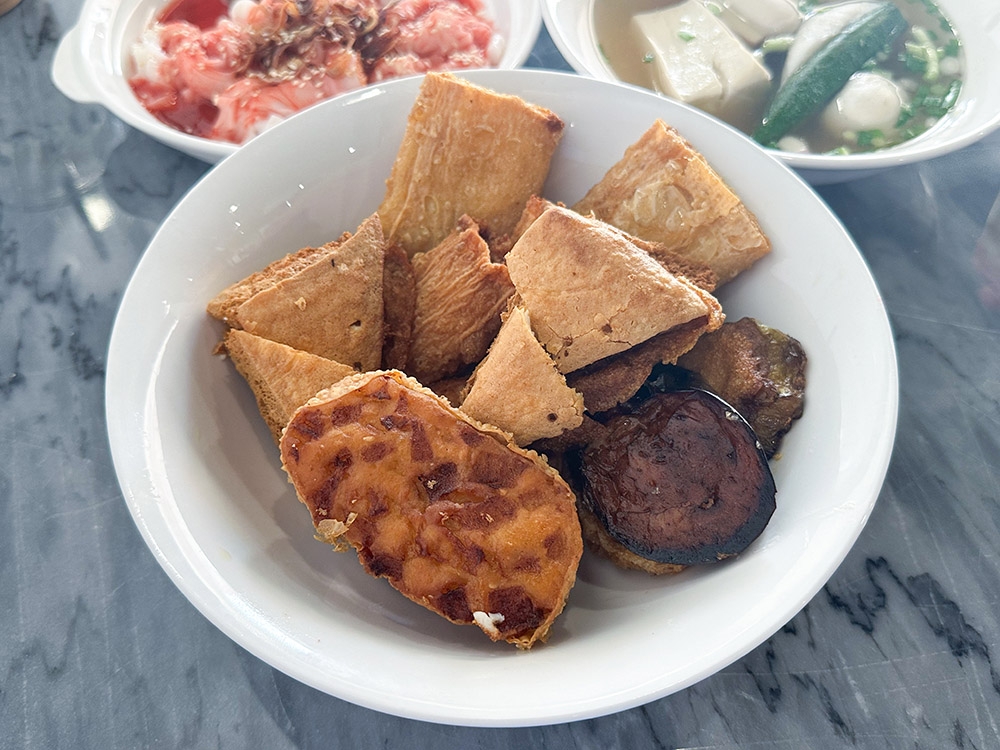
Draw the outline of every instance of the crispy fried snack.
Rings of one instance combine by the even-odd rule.
[[[412,260],[416,283],[416,309],[407,371],[423,383],[430,383],[455,374],[464,366],[478,363],[486,353],[501,324],[501,314],[514,290],[507,267],[490,261],[488,246],[479,234],[477,225],[467,217],[461,217],[459,224],[440,244],[429,252],[416,255]]]
[[[499,429],[482,426],[400,372],[392,371],[352,375],[298,409],[281,439],[282,462],[300,498],[309,509],[319,537],[341,549],[353,546],[368,573],[385,579],[407,597],[455,623],[478,625],[492,640],[505,640],[525,649],[545,639],[574,582],[583,544],[573,494],[559,475],[536,454],[518,449]]]
[[[541,191],[555,149],[562,135],[564,124],[553,112],[510,95],[500,94],[469,83],[447,73],[428,73],[409,116],[406,132],[388,180],[386,193],[379,210],[388,239],[401,243],[410,255],[436,247],[452,230],[460,216],[467,213],[498,236],[511,232],[528,197]]]
[[[290,278],[321,259],[329,257],[335,248],[350,238],[351,234],[346,231],[340,238],[318,247],[306,247],[285,256],[271,263],[264,268],[227,287],[207,304],[207,313],[231,326],[236,326],[236,312],[239,306],[261,291],[272,288],[283,280]]]
[[[378,215],[373,215],[364,221],[353,236],[333,246],[304,267],[295,266],[294,274],[283,275],[254,293],[235,307],[235,313],[224,312],[230,325],[309,353],[348,364],[358,369],[375,369],[381,365],[383,334],[383,289],[384,240]],[[209,309],[229,310],[231,304],[213,301]],[[215,300],[233,296],[225,291]]]
[[[511,433],[516,443],[523,446],[542,438],[554,437],[569,429],[577,428],[583,420],[584,398],[566,384],[566,380],[532,332],[529,316],[524,307],[514,306],[508,311],[498,334],[485,358],[474,371],[467,394],[461,402],[461,410],[479,421],[494,425]]]
[[[528,228],[507,255],[506,264],[517,291],[531,315],[532,328],[563,374],[569,373],[641,343],[676,326],[702,320],[700,331],[715,330],[723,321],[721,306],[710,294],[684,278],[672,274],[622,232],[596,220],[586,218],[567,208],[549,207]]]
[[[640,238],[662,244],[666,251],[706,264],[714,270],[720,284],[726,283],[769,252],[771,247],[753,215],[698,152],[673,128],[658,119],[608,172],[573,208],[582,213],[592,212],[596,217]]]
[[[784,435],[803,414],[806,383],[807,357],[799,341],[787,334],[745,316],[736,322],[728,322],[710,335],[699,340],[697,345],[676,363],[694,375],[696,384],[721,397],[736,409],[752,426],[768,458],[778,453]]]
[[[699,341],[705,329],[705,322],[701,318],[682,324],[655,336],[621,353],[598,361],[567,376],[567,381],[570,386],[582,393],[588,412],[595,413],[606,411],[631,398],[640,388],[657,364],[673,364]]]
[[[382,357],[382,369],[406,369],[411,344],[416,306],[416,284],[412,265],[405,251],[397,244],[388,244],[385,249],[385,256],[383,278],[383,300],[385,328]]]
[[[254,394],[261,414],[269,428],[276,443],[280,441],[281,433],[296,409],[322,390],[356,372],[352,367],[259,337],[239,329],[228,329],[220,348],[228,354],[238,372],[246,379]]]

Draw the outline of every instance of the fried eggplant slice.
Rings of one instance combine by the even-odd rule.
[[[703,390],[655,394],[631,413],[625,412],[611,419],[602,438],[583,452],[580,470],[583,480],[581,505],[599,524],[595,534],[590,518],[583,521],[588,540],[620,565],[658,572],[670,572],[682,566],[710,563],[738,554],[760,535],[775,510],[775,485],[767,461],[750,426],[726,403]],[[663,570],[651,569],[650,562],[664,566]]]
[[[800,343],[789,335],[760,323],[752,318],[745,317],[737,321],[724,323],[722,327],[700,338],[695,346],[676,363],[693,374],[696,385],[717,395],[732,405],[752,425],[769,459],[779,451],[783,437],[804,411],[807,357]]]
[[[373,576],[385,578],[406,597],[456,623],[477,625],[493,640],[505,640],[525,649],[546,638],[574,582],[583,544],[573,494],[562,478],[538,454],[518,449],[504,432],[473,421],[414,380],[395,370],[354,375],[319,395],[297,411],[281,439],[282,462],[300,498],[310,510],[318,537],[340,548],[354,547],[364,568]]]

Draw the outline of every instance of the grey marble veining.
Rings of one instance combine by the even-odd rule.
[[[993,137],[950,156],[819,191],[858,242],[885,297],[898,349],[901,393],[898,434],[887,481],[867,527],[830,582],[787,625],[750,654],[688,690],[624,713],[566,725],[503,730],[446,727],[381,715],[308,689],[248,654],[217,630],[176,590],[144,545],[127,511],[111,463],[104,419],[104,371],[108,341],[118,302],[136,262],[159,223],[207,167],[128,129],[98,108],[69,103],[50,85],[48,71],[55,44],[79,11],[71,0],[24,0],[0,24],[0,470],[0,748],[505,748],[509,747],[580,748],[1000,748],[1000,294],[1000,209],[992,232],[983,230],[1000,192],[1000,137]],[[566,67],[544,33],[530,64]],[[32,155],[34,168],[19,172],[16,153]]]

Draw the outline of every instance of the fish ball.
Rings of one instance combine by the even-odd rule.
[[[894,82],[880,75],[861,71],[852,76],[834,99],[823,111],[821,117],[823,126],[829,133],[838,137],[843,133],[849,131],[857,132],[867,130],[889,130],[895,127],[904,104],[904,94]]]

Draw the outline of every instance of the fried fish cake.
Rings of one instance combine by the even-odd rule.
[[[573,494],[561,477],[536,454],[517,448],[501,430],[481,425],[397,370],[354,375],[316,396],[294,414],[281,440],[282,462],[300,498],[309,509],[319,537],[340,549],[354,547],[364,568],[375,577],[383,577],[407,597],[455,623],[476,624],[493,640],[505,640],[525,649],[545,639],[574,582],[583,544]]]

